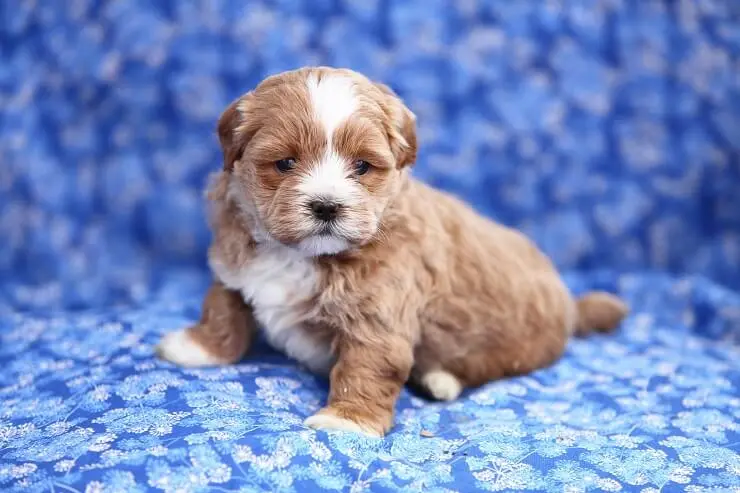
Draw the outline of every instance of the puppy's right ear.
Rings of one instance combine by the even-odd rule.
[[[250,102],[251,97],[251,93],[247,93],[230,104],[222,114],[218,122],[217,129],[219,139],[223,154],[223,169],[226,171],[231,171],[236,161],[240,160],[250,136],[245,121],[247,111],[247,107]]]

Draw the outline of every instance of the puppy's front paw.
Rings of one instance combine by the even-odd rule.
[[[223,363],[219,359],[208,353],[206,349],[199,344],[190,334],[188,330],[182,330],[169,333],[164,336],[155,350],[159,357],[184,367],[194,367],[215,366]]]
[[[312,428],[320,430],[336,430],[349,431],[364,434],[372,437],[379,438],[383,436],[383,432],[381,428],[365,423],[358,422],[350,419],[341,417],[336,414],[329,408],[325,408],[305,420],[304,424]]]

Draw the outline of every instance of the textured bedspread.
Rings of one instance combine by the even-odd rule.
[[[106,492],[165,491],[537,491],[740,491],[740,4],[733,1],[541,1],[423,0],[97,1],[6,2],[0,6],[0,491]],[[458,402],[440,405],[405,391],[398,405],[397,425],[384,440],[309,430],[301,422],[324,403],[329,385],[259,342],[242,364],[216,369],[184,370],[154,359],[153,347],[161,335],[196,320],[208,280],[204,259],[208,240],[200,194],[207,174],[220,166],[213,125],[226,104],[268,74],[307,64],[345,65],[393,85],[418,116],[421,149],[416,176],[467,199],[484,214],[522,229],[555,259],[575,292],[596,288],[620,293],[634,311],[616,334],[573,341],[560,363],[529,376],[496,382],[465,393]]]
[[[629,490],[656,491],[736,491],[740,484],[740,295],[698,278],[675,279],[646,275],[622,276],[617,280],[601,275],[568,278],[574,289],[595,286],[617,288],[634,307],[634,313],[618,334],[574,341],[561,363],[530,376],[498,382],[465,393],[459,402],[448,404],[432,403],[405,391],[398,406],[398,423],[386,439],[371,439],[347,433],[316,432],[301,425],[325,400],[329,385],[261,344],[239,365],[220,369],[182,370],[154,359],[153,346],[163,332],[193,321],[200,306],[196,294],[206,281],[181,275],[144,304],[71,313],[13,315],[3,319],[0,335],[0,488],[15,491],[140,491],[157,488],[167,491],[358,491],[368,487],[374,491]]]

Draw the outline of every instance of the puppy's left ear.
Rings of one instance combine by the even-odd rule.
[[[392,151],[396,158],[397,168],[401,168],[412,165],[416,161],[417,151],[416,117],[391,88],[384,84],[375,82],[375,86],[382,92],[382,105],[388,117],[388,126],[387,131]]]

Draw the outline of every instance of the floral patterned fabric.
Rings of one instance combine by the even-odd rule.
[[[740,3],[729,1],[542,1],[422,0],[96,1],[14,2],[0,5],[0,455],[0,490],[5,491],[450,491],[740,491]],[[634,309],[618,333],[572,341],[564,358],[549,369],[467,391],[457,403],[432,403],[406,390],[398,404],[397,425],[384,440],[309,430],[301,425],[326,399],[328,384],[260,342],[241,364],[219,369],[184,370],[155,359],[152,348],[161,335],[196,320],[208,277],[204,261],[208,238],[201,194],[206,175],[220,166],[214,124],[228,102],[269,74],[310,63],[348,66],[393,86],[418,116],[421,148],[416,176],[467,199],[483,213],[524,230],[557,261],[575,292],[598,288],[621,293]]]

